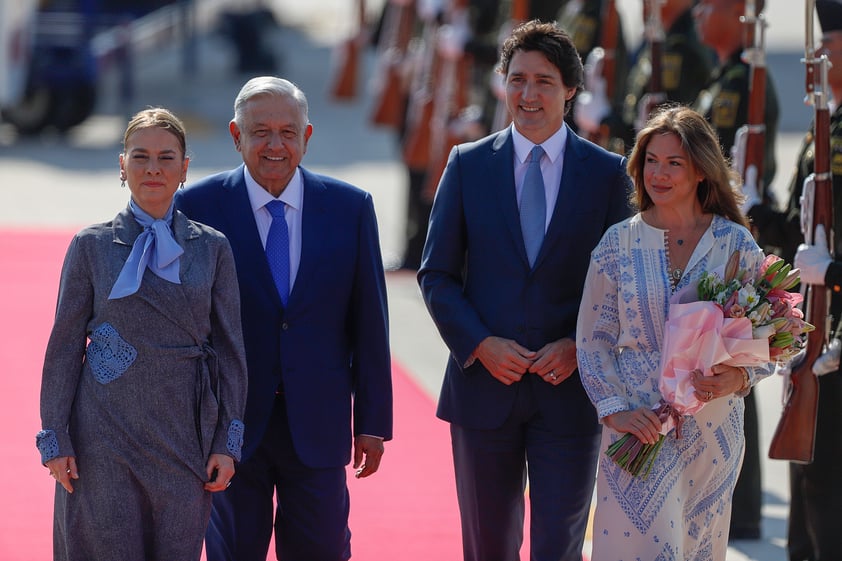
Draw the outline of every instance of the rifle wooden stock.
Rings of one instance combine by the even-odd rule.
[[[821,355],[828,336],[827,320],[829,300],[828,289],[824,286],[808,286],[805,298],[805,319],[814,325],[816,329],[808,334],[806,355],[801,363],[791,371],[791,393],[786,403],[770,445],[769,458],[782,459],[800,463],[812,463],[814,452],[819,388],[817,379],[812,369],[815,360]],[[833,210],[832,186],[828,171],[822,173],[818,170],[829,170],[829,110],[816,110],[815,127],[815,169],[817,174],[813,207],[814,225],[824,224],[828,239],[832,239]]]
[[[412,30],[414,9],[411,5],[401,5],[390,3],[386,6],[386,14],[383,33],[383,46],[380,50],[378,64],[377,90],[370,121],[374,124],[398,129],[403,125],[408,94],[401,70],[401,65],[405,63],[405,57]]]
[[[344,41],[338,51],[338,58],[336,67],[338,71],[334,74],[330,89],[331,96],[338,100],[351,100],[355,98],[357,93],[357,80],[359,72],[359,63],[361,38],[364,28],[364,21],[365,15],[364,0],[358,0],[358,29],[352,36]]]
[[[801,463],[812,463],[814,452],[819,388],[817,379],[812,369],[815,361],[822,353],[828,337],[828,312],[829,294],[825,286],[808,286],[804,303],[805,319],[814,325],[815,329],[808,334],[805,358],[797,367],[793,368],[790,376],[791,390],[770,445],[769,457]],[[815,188],[812,207],[813,219],[804,238],[809,242],[815,241],[815,227],[823,224],[831,249],[833,238],[833,197],[830,173],[830,115],[827,103],[827,58],[816,59],[813,38],[813,22],[814,0],[806,0],[806,21],[805,62],[807,69],[807,98],[815,108],[814,131],[814,160]]]

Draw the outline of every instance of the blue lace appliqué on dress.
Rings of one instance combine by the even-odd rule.
[[[52,430],[40,430],[36,436],[36,446],[41,454],[41,462],[43,464],[59,455],[59,447],[57,438],[55,432]]]
[[[233,420],[228,428],[227,449],[232,456],[238,461],[240,461],[241,451],[243,443],[244,427],[244,422],[237,420]]]
[[[136,349],[123,339],[112,325],[104,323],[91,332],[90,341],[86,351],[86,358],[97,381],[102,384],[106,384],[120,377],[129,368],[136,358],[137,354]]]

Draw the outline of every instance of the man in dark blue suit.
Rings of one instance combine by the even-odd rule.
[[[418,279],[428,308],[451,354],[446,370],[437,415],[450,423],[458,499],[461,513],[464,556],[466,561],[518,561],[523,532],[525,484],[528,476],[531,506],[531,558],[535,561],[580,561],[596,471],[600,426],[577,373],[575,341],[577,314],[591,251],[609,226],[628,216],[628,182],[624,160],[576,136],[564,123],[564,117],[583,80],[582,63],[568,35],[555,25],[533,21],[516,28],[504,44],[498,69],[505,76],[506,102],[514,125],[479,141],[454,147],[438,187]],[[527,214],[523,204],[537,179],[531,161],[540,162],[538,214]],[[527,230],[537,222],[540,237],[536,246]]]
[[[358,478],[377,472],[386,441],[392,437],[392,395],[385,281],[373,202],[368,192],[299,167],[312,131],[304,92],[288,81],[273,77],[259,77],[246,82],[237,97],[229,131],[245,165],[207,178],[178,193],[176,205],[187,216],[224,232],[234,252],[240,289],[249,382],[242,461],[229,489],[215,498],[206,540],[208,560],[265,561],[274,525],[277,556],[282,561],[341,561],[350,558],[349,501],[344,468],[352,459]],[[267,243],[279,248],[273,228],[282,224],[286,235],[280,260],[264,249]],[[273,513],[273,495],[278,507]]]

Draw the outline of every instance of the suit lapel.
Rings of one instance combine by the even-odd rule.
[[[492,144],[491,172],[489,184],[497,187],[497,196],[504,221],[513,239],[524,264],[529,267],[528,258],[521,228],[514,175],[514,149],[511,128],[507,128],[499,134]],[[499,178],[509,178],[508,182]]]
[[[585,167],[584,162],[588,155],[584,141],[569,129],[564,154],[563,168],[559,192],[541,249],[536,259],[535,267],[538,267],[561,237],[568,225],[563,217],[570,215],[564,213],[564,209],[573,208],[577,203],[576,199],[578,195],[577,186],[584,185],[581,176]]]
[[[267,297],[279,308],[283,307],[271,274],[263,245],[261,241],[245,182],[243,166],[240,166],[227,177],[223,184],[223,195],[218,199],[219,214],[228,220],[225,233],[229,240],[239,268],[250,273],[245,275],[240,275],[240,281],[250,290],[266,293]]]
[[[301,169],[303,185],[303,210],[301,222],[301,252],[299,265],[295,281],[290,294],[289,305],[292,306],[302,294],[315,275],[319,259],[318,253],[320,233],[329,230],[331,226],[327,217],[326,208],[326,188],[323,182],[302,167]]]

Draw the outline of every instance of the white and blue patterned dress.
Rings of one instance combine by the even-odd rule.
[[[713,400],[693,417],[685,417],[681,440],[674,439],[675,431],[668,434],[648,477],[635,477],[618,467],[604,453],[600,456],[593,537],[592,561],[648,560],[725,560],[732,496],[744,452],[743,398],[734,395]],[[658,389],[660,356],[664,326],[673,289],[668,276],[667,231],[648,226],[639,214],[610,228],[592,254],[578,319],[577,342],[579,368],[584,386],[601,419],[613,413],[657,404],[661,396]],[[702,273],[723,266],[734,249],[742,252],[741,268],[755,272],[764,256],[747,229],[716,215],[698,243],[676,290],[699,278]],[[602,451],[622,435],[604,425],[602,436]],[[771,369],[751,368],[750,373],[752,384],[769,374]]]

